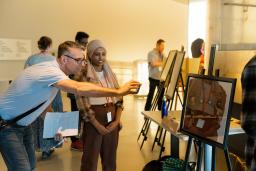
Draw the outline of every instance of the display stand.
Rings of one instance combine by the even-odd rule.
[[[174,59],[171,66],[169,70],[165,81],[161,82],[160,87],[159,85],[158,91],[153,101],[152,108],[151,110],[156,110],[158,100],[163,89],[165,89],[165,93],[167,98],[167,108],[168,110],[172,108],[174,97],[175,91],[181,103],[182,103],[182,101],[179,95],[177,84],[179,79],[181,80],[182,88],[183,91],[185,89],[184,84],[181,72],[181,67],[184,59],[185,53],[186,52],[177,52],[177,55],[175,55]],[[160,151],[159,158],[160,158],[163,151],[165,150],[164,143],[166,135],[166,130],[159,126],[158,127],[154,140],[152,147],[152,151],[156,142],[160,147]],[[149,119],[145,119],[143,126],[143,127],[138,138],[139,139],[141,134],[142,135],[144,136],[143,142],[142,140],[141,149],[146,139],[147,141],[147,133],[148,133],[151,122]],[[171,145],[174,146],[174,145],[177,147],[179,143],[179,140],[177,140],[177,137],[173,136],[172,137]],[[178,149],[173,149],[172,151],[178,156],[179,154]]]
[[[169,85],[172,71],[173,71],[173,68],[177,53],[176,49],[175,51],[170,51],[168,58],[166,62],[162,73],[161,74],[161,79],[160,84],[157,89],[157,92],[153,99],[150,111],[155,111],[157,108],[158,101],[161,96],[162,91]],[[144,122],[141,130],[137,139],[137,142],[142,134],[143,138],[140,148],[141,150],[143,146],[145,141],[147,140],[147,133],[148,133],[151,122],[149,119],[145,118],[144,117]],[[160,127],[158,127],[158,131],[157,132],[159,131]],[[158,143],[159,145],[161,144],[159,143]],[[168,64],[170,65],[167,65]]]
[[[181,69],[183,62],[185,54],[184,50],[180,52],[178,52],[177,55],[173,69],[172,76],[171,74],[170,82],[168,86],[168,88],[165,94],[166,97],[168,102],[168,110],[171,110],[172,108],[173,103],[175,95],[175,92],[180,101],[182,105],[182,101],[179,95],[178,88],[178,81],[180,78],[182,85],[182,90],[186,89],[184,87],[181,71]],[[172,155],[178,158],[179,158],[179,141],[176,136],[171,135],[171,145]],[[166,131],[164,133],[164,137],[161,144],[161,148],[159,157],[160,159],[161,155],[165,148],[164,147],[163,148],[165,139]],[[160,128],[160,131],[163,131],[163,128]]]
[[[165,149],[164,144],[166,136],[167,131],[162,128],[163,127],[158,126],[158,128],[153,142],[152,149],[151,148],[152,152],[156,143],[160,146],[160,151],[159,158],[161,158],[162,152],[164,152]],[[168,111],[171,110],[173,105],[174,99],[175,96],[170,97],[172,98],[167,98],[167,107]],[[175,146],[178,147],[179,141],[176,136],[171,135],[171,146]],[[180,96],[179,93],[178,88],[180,88],[176,86],[175,90],[176,96],[180,101],[180,102],[182,106],[182,101]],[[172,153],[174,153],[174,156],[179,156],[179,150],[177,149],[172,149]],[[179,75],[179,79],[180,79],[182,83],[183,81],[181,72]],[[183,90],[185,89],[183,83],[181,89]],[[163,139],[162,137],[163,135]]]

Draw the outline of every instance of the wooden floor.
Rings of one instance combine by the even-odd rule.
[[[158,158],[159,152],[159,148],[158,146],[154,148],[154,151],[151,151],[152,142],[157,128],[157,126],[151,123],[151,128],[149,134],[149,138],[145,143],[142,150],[140,150],[140,146],[141,140],[137,143],[137,137],[138,135],[144,120],[140,112],[144,109],[145,99],[136,98],[131,95],[125,97],[125,109],[122,115],[123,128],[120,133],[120,137],[119,141],[117,159],[117,171],[141,171],[144,165],[150,161]],[[70,141],[68,140],[62,148],[56,149],[52,156],[47,160],[41,160],[41,154],[37,153],[38,162],[37,165],[37,171],[79,171],[82,153],[77,151],[70,150]],[[217,150],[217,171],[224,171],[228,169],[226,169],[224,156],[222,152]],[[180,156],[183,158],[185,154],[186,146],[186,142],[181,142],[180,149]],[[170,149],[169,147],[170,141],[168,137],[165,144],[166,149],[163,155],[167,155],[170,154]],[[63,98],[65,106],[65,110],[70,111],[69,102],[64,94]],[[0,171],[7,170],[4,163],[0,155]],[[100,160],[98,166],[98,171],[101,171]]]

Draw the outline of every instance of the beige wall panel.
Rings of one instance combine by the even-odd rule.
[[[162,38],[166,40],[166,55],[170,49],[180,49],[181,45],[187,46],[188,10],[188,6],[187,1],[183,0],[139,0],[110,0],[106,1],[98,0],[76,0],[72,1],[64,0],[46,0],[42,1],[28,0],[0,0],[0,38],[11,38],[28,39],[32,40],[32,52],[36,52],[37,48],[36,43],[40,36],[47,35],[53,39],[53,48],[56,53],[58,44],[66,40],[73,40],[77,31],[81,30],[89,33],[92,39],[98,38],[103,40],[107,46],[109,60],[126,61],[132,62],[137,59],[146,59],[148,51],[153,48],[157,39]],[[15,69],[12,62],[9,67]],[[3,70],[0,62],[0,74]],[[21,66],[25,61],[19,61]],[[18,67],[17,71],[23,68]]]
[[[235,102],[240,103],[242,102],[242,97],[241,80],[241,76],[243,69],[246,64],[255,54],[255,52],[253,51],[219,51],[221,52],[217,52],[216,55],[214,69],[220,69],[220,76],[228,77],[237,79],[236,89],[235,96]]]

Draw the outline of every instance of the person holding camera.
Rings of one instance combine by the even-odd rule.
[[[81,165],[81,171],[97,171],[98,157],[101,156],[102,167],[103,171],[116,171],[116,157],[117,147],[118,143],[119,131],[121,127],[120,123],[121,113],[123,109],[123,100],[122,96],[114,96],[112,97],[78,97],[77,100],[78,108],[83,112],[85,121],[84,123],[82,141],[84,145],[84,148]],[[80,81],[87,81],[98,85],[102,87],[111,88],[120,88],[116,77],[114,73],[108,64],[106,59],[107,51],[105,46],[102,41],[98,40],[93,40],[88,43],[87,50],[87,58],[88,62],[86,67],[78,79]]]

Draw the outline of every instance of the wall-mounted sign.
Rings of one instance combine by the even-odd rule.
[[[23,60],[28,58],[31,54],[31,40],[19,39],[10,39],[0,38],[0,60]]]

